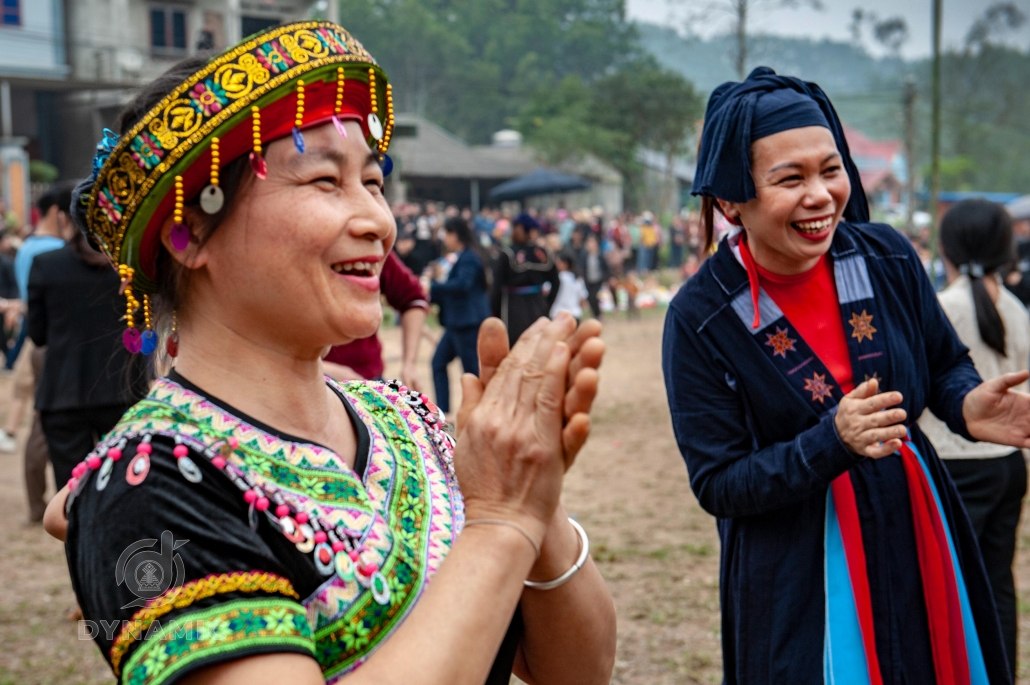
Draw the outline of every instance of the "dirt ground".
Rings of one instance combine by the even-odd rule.
[[[672,436],[660,368],[661,314],[647,311],[641,321],[608,321],[604,335],[608,348],[594,419],[594,433],[566,481],[565,504],[590,533],[593,554],[615,599],[618,615],[618,655],[612,682],[622,685],[660,685],[678,683],[720,683],[721,677],[718,589],[718,540],[713,519],[700,509],[689,489],[687,475]],[[0,454],[0,505],[6,524],[0,527],[0,685],[111,683],[111,674],[91,641],[77,639],[75,624],[64,617],[74,603],[61,544],[47,537],[40,527],[26,527],[20,455]],[[1025,525],[1020,532],[1017,565],[1021,623],[1021,683],[1030,685],[1030,532]],[[397,330],[384,330],[389,374],[399,371]],[[0,376],[0,417],[7,412],[10,379]],[[423,381],[428,386],[430,345],[423,344]]]

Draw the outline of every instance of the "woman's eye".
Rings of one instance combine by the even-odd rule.
[[[832,166],[827,168],[822,172],[825,174],[834,174],[840,171],[842,167],[838,166]]]
[[[794,184],[798,183],[802,181],[802,177],[796,174],[780,179],[777,184],[783,185],[787,185]]]
[[[336,178],[329,176],[325,176],[317,178],[312,182],[315,184],[327,188],[334,188],[337,186],[337,182]]]
[[[370,189],[374,189],[380,193],[384,192],[384,186],[383,182],[377,179],[369,179],[365,181],[365,186]]]

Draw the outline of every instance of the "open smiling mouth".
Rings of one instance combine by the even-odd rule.
[[[828,216],[826,217],[804,221],[792,222],[790,226],[806,237],[812,237],[821,236],[827,232],[833,226],[834,216]]]
[[[350,275],[362,277],[372,277],[377,275],[374,262],[362,261],[357,262],[337,263],[331,266],[332,270],[343,275]]]

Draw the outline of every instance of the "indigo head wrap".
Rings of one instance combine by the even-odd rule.
[[[693,195],[708,195],[731,202],[745,202],[757,196],[750,165],[751,145],[754,140],[786,130],[810,126],[824,126],[832,132],[851,183],[851,195],[844,213],[845,220],[856,222],[869,222],[868,204],[856,166],[851,158],[840,121],[829,99],[818,85],[792,77],[778,75],[769,67],[757,67],[742,83],[732,82],[724,83],[713,91],[708,103],[692,191]]]

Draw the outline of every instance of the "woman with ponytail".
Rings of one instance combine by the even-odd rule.
[[[983,379],[987,380],[1027,369],[1030,358],[1030,317],[1021,302],[1002,286],[996,271],[1014,259],[1013,235],[1010,217],[1001,206],[983,199],[967,199],[953,206],[942,219],[940,238],[951,284],[939,294],[939,301]],[[1022,500],[1027,488],[1027,471],[1022,451],[989,442],[971,442],[951,432],[927,411],[920,420],[920,426],[931,440],[957,486],[976,533],[999,614],[1010,670],[1016,673],[1017,616],[1012,567]],[[1017,389],[1026,390],[1025,383]]]

